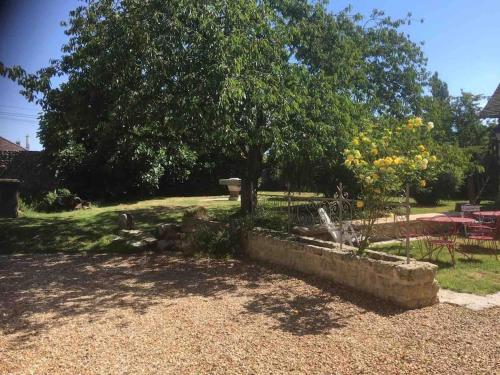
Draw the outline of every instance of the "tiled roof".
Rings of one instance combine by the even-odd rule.
[[[26,149],[0,136],[0,152],[7,151],[15,151],[13,152],[20,151],[27,151]]]
[[[490,98],[486,105],[480,113],[480,117],[483,118],[500,118],[500,83],[497,88],[493,94]]]

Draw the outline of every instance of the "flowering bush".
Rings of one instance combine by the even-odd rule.
[[[431,153],[430,148],[431,139],[429,134],[433,127],[433,122],[424,124],[421,118],[410,118],[404,125],[384,126],[378,126],[372,123],[366,124],[362,132],[353,138],[348,148],[344,150],[345,166],[352,170],[361,185],[364,202],[364,211],[363,240],[360,246],[360,251],[368,246],[375,220],[381,216],[394,195],[400,195],[407,185],[416,184],[424,189],[428,180],[433,178],[434,166],[437,162],[437,157]]]

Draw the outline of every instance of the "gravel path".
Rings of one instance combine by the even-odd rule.
[[[414,311],[405,311],[330,283],[278,272],[252,263],[233,261],[188,260],[167,255],[102,255],[86,256],[50,255],[0,257],[0,374],[11,373],[82,374],[135,373],[190,374],[198,373],[229,374],[235,373],[260,374],[299,373],[314,374],[499,374],[500,362],[499,308],[477,311],[445,304]]]

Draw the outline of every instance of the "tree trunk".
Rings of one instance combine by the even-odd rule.
[[[246,157],[242,180],[241,201],[241,208],[244,214],[250,214],[254,213],[257,203],[257,196],[258,180],[262,174],[263,155],[265,148],[260,145],[249,145],[246,149]],[[255,129],[260,129],[265,126],[266,122],[265,116],[262,108],[258,107],[256,109]],[[258,132],[253,136],[258,138]]]
[[[251,147],[248,153],[242,180],[241,197],[241,208],[243,213],[247,214],[251,214],[254,212],[257,205],[257,194],[258,180],[262,172],[262,161],[263,155],[259,147]]]
[[[246,214],[250,214],[254,212],[256,205],[256,192],[254,183],[248,178],[243,178],[242,182],[241,193],[241,208],[242,212]]]
[[[475,184],[474,177],[473,175],[469,175],[467,178],[467,196],[470,204],[476,204],[476,188]]]

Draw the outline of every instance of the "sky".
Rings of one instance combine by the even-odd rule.
[[[491,95],[500,81],[500,0],[422,0],[416,1],[394,0],[360,0],[342,1],[330,1],[328,8],[336,13],[351,4],[353,12],[369,15],[374,8],[385,11],[391,17],[404,17],[409,11],[415,20],[410,27],[403,29],[417,42],[424,41],[423,50],[428,59],[428,69],[439,73],[440,78],[447,82],[451,95],[459,95],[462,90],[478,94]],[[8,66],[20,65],[30,73],[48,65],[50,60],[61,56],[61,47],[67,39],[60,22],[67,19],[69,11],[82,3],[77,0],[0,0],[0,61]],[[27,101],[19,92],[20,87],[6,78],[0,77],[0,135],[14,142],[20,140],[24,146],[26,134],[30,136],[30,150],[41,150],[42,146],[36,137],[38,126],[37,116],[40,110],[37,106]],[[424,23],[417,22],[424,18]]]

